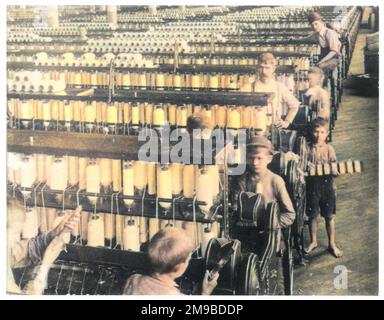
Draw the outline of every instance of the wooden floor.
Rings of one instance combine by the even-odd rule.
[[[295,269],[294,278],[295,276],[294,294],[299,295],[378,295],[378,289],[378,132],[378,97],[363,97],[351,95],[351,91],[345,90],[343,96],[332,144],[335,148],[338,159],[358,159],[363,161],[364,173],[360,175],[338,177],[336,181],[337,193],[336,235],[337,242],[344,252],[344,256],[337,260],[327,253],[327,239],[323,220],[319,226],[318,242],[320,246],[310,255],[310,262],[308,266]],[[364,58],[362,48],[365,44],[366,30],[361,30],[358,37],[350,68],[350,74],[359,74],[364,73]],[[334,280],[337,275],[334,270],[338,265],[345,266],[348,271],[348,284],[347,289],[335,289]],[[306,229],[306,241],[308,241],[308,229]]]

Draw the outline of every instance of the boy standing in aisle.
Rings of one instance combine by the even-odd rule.
[[[338,258],[343,255],[342,251],[336,246],[335,239],[335,227],[336,199],[335,190],[332,175],[324,175],[322,176],[309,176],[306,181],[307,191],[307,213],[310,223],[310,235],[311,241],[305,252],[309,253],[317,248],[317,236],[318,216],[321,215],[325,220],[328,239],[328,250],[334,257]],[[334,148],[326,142],[328,134],[328,122],[321,118],[316,118],[311,125],[312,141],[309,146],[308,155],[308,160],[310,165],[329,164],[336,161],[336,154]]]

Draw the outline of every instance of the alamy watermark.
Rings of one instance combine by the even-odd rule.
[[[138,138],[139,142],[144,142],[139,149],[138,156],[138,160],[146,162],[156,162],[165,163],[172,162],[201,165],[202,164],[215,164],[220,165],[225,163],[225,157],[227,157],[227,163],[232,166],[229,175],[240,175],[245,172],[246,164],[246,145],[247,131],[244,129],[233,130],[229,129],[220,129],[208,130],[194,129],[191,134],[184,129],[178,129],[170,130],[170,126],[166,126],[158,130],[150,128],[140,131]]]
[[[334,269],[333,273],[337,274],[337,275],[334,279],[333,284],[334,282],[334,288],[338,290],[344,290],[348,289],[348,270],[346,266],[342,265],[337,265]]]

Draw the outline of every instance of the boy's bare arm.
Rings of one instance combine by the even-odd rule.
[[[283,179],[278,179],[277,184],[277,191],[276,196],[279,206],[280,211],[279,220],[280,226],[281,228],[285,228],[291,225],[294,221],[296,217],[296,214],[291,200],[287,190],[284,182]]]

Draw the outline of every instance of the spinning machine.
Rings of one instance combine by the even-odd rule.
[[[174,9],[160,9],[151,14],[137,7],[135,12],[126,12],[124,5],[116,12],[95,7],[91,11],[87,6],[78,8],[79,12],[62,12],[59,27],[32,26],[30,17],[37,13],[27,9],[24,16],[10,9],[15,19],[10,25],[7,46],[7,111],[8,129],[7,178],[8,196],[16,199],[24,206],[26,221],[21,233],[14,237],[27,239],[50,230],[59,223],[64,211],[82,206],[79,228],[66,238],[67,245],[50,271],[45,294],[121,294],[127,278],[132,274],[150,272],[146,252],[148,242],[157,231],[170,225],[183,228],[193,240],[195,249],[188,270],[178,281],[184,294],[198,294],[206,268],[220,273],[219,283],[213,294],[270,295],[276,293],[276,254],[277,234],[273,227],[273,219],[279,209],[276,203],[264,203],[259,193],[252,198],[253,210],[244,211],[243,224],[231,223],[238,213],[231,210],[230,172],[242,161],[238,141],[238,129],[246,129],[246,137],[264,135],[271,139],[276,152],[270,169],[284,178],[297,214],[295,224],[283,232],[286,245],[284,260],[286,274],[286,294],[293,293],[293,247],[302,260],[305,201],[305,176],[334,174],[336,167],[317,167],[308,171],[305,159],[307,125],[315,117],[319,106],[309,105],[302,94],[308,88],[307,70],[318,61],[319,48],[316,44],[298,39],[309,30],[306,20],[307,8],[271,8],[268,15],[264,8],[241,9],[221,7]],[[185,135],[188,115],[203,114],[209,118],[214,128],[234,137],[234,141],[218,146],[215,139],[209,139],[213,146],[213,157],[232,149],[232,163],[206,163],[201,154],[199,164],[183,160],[173,162],[170,156],[176,144],[173,140],[164,146],[165,132],[177,129]],[[278,61],[276,76],[303,104],[291,127],[285,130],[277,129],[272,123],[270,108],[271,92],[253,92],[258,57],[264,51],[273,51]],[[330,79],[328,88],[332,98],[331,130],[334,126],[341,94],[341,79],[346,76],[362,12],[354,6],[340,17],[322,8],[327,19],[338,24],[344,32],[342,56],[337,83]],[[150,160],[139,159],[138,152],[144,143],[139,136],[145,132],[157,141],[155,153]],[[363,166],[358,160],[336,163],[338,174],[361,172]],[[23,287],[31,277],[32,267],[13,270],[17,285]],[[254,249],[243,244],[248,235],[257,238]],[[299,154],[301,158],[289,157],[290,151]],[[190,146],[191,160],[196,151]]]

